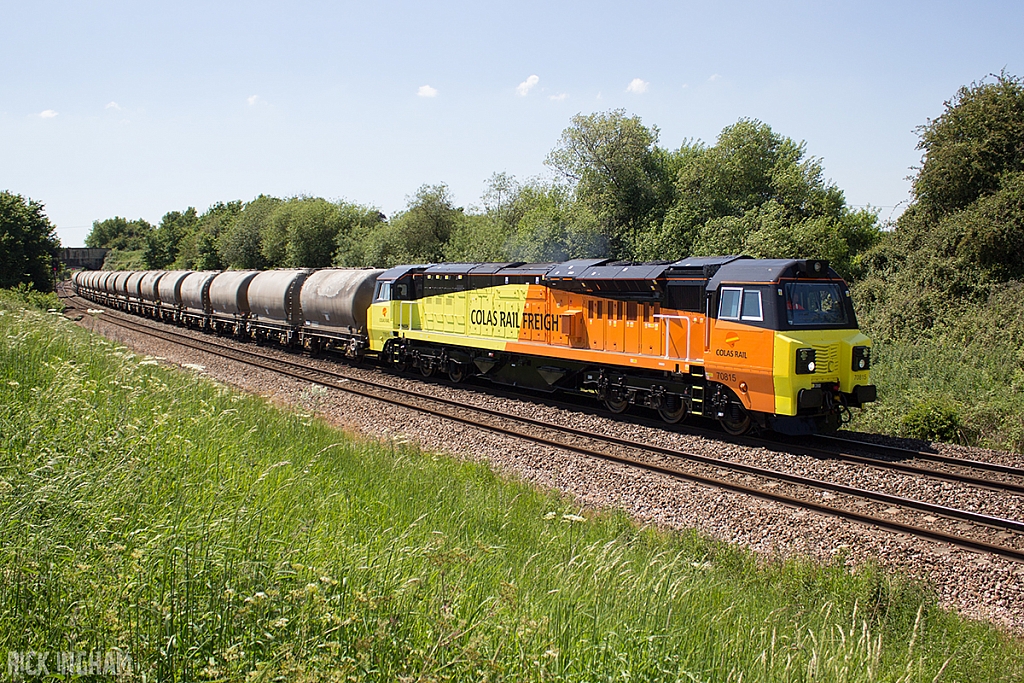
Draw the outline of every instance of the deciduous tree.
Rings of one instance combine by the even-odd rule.
[[[60,244],[53,226],[45,214],[43,204],[8,191],[0,191],[0,287],[11,287],[21,284],[30,284],[37,289],[50,290],[53,280],[52,269],[53,257]]]
[[[946,102],[943,114],[919,128],[920,140],[918,147],[924,154],[922,165],[913,185],[916,204],[937,216],[963,209],[979,198],[998,191],[1003,174],[1024,171],[1024,84],[1021,79],[1004,73],[994,77],[992,82],[982,82],[962,87],[952,99]]]
[[[557,171],[570,183],[576,197],[603,226],[613,256],[631,259],[637,255],[637,241],[642,230],[660,221],[671,200],[673,192],[671,158],[657,146],[659,132],[657,127],[645,127],[639,117],[628,117],[623,109],[605,113],[573,116],[569,127],[564,130],[557,147],[549,154],[546,163]]]
[[[195,207],[190,207],[183,212],[174,211],[166,213],[163,217],[160,224],[148,237],[144,256],[149,269],[162,269],[168,267],[176,260],[181,244],[186,237],[194,232],[199,219]]]
[[[143,219],[130,220],[118,216],[100,221],[94,221],[92,229],[85,240],[85,246],[93,248],[104,248],[124,251],[141,250],[147,248],[147,240],[154,229],[152,225]]]

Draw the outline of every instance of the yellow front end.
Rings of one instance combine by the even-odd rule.
[[[847,395],[853,395],[860,391],[857,387],[870,387],[870,338],[855,330],[793,330],[776,332],[773,368],[775,396],[775,411],[777,415],[794,416],[798,414],[800,390],[825,385],[838,385],[839,391]],[[866,352],[859,351],[856,364],[854,356],[856,347],[867,348],[865,363],[860,363]],[[803,350],[803,372],[798,372],[798,353]],[[813,368],[808,372],[807,359],[813,357]],[[807,353],[806,349],[813,349],[813,356]],[[855,370],[854,364],[865,368]]]

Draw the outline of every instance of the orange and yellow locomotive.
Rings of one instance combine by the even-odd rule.
[[[621,413],[633,404],[654,408],[667,422],[676,423],[691,414],[716,418],[729,433],[742,434],[755,425],[783,433],[798,434],[835,430],[852,408],[875,399],[875,388],[870,382],[870,340],[859,332],[847,284],[822,260],[765,260],[728,256],[648,264],[582,260],[551,264],[452,264],[399,266],[379,274],[367,322],[370,350],[397,367],[417,366],[424,375],[446,371],[456,382],[470,375],[483,375],[499,383],[548,391],[559,390],[596,395],[612,412]]]

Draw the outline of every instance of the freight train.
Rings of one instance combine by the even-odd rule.
[[[80,295],[113,307],[185,326],[306,349],[314,355],[329,349],[351,358],[373,357],[394,370],[446,375],[456,383],[475,376],[500,384],[546,392],[558,391],[593,396],[616,414],[638,405],[655,410],[669,424],[693,415],[716,419],[727,433],[738,435],[755,428],[795,435],[833,431],[849,418],[849,409],[877,399],[870,377],[871,341],[859,332],[848,286],[823,260],[759,260],[740,255],[651,263],[630,263],[599,259],[546,263],[458,263],[407,265],[387,269],[348,269],[245,271],[86,271],[74,273],[73,286]]]

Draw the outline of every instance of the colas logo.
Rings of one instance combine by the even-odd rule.
[[[717,356],[724,357],[747,358],[747,351],[739,351],[731,348],[729,349],[717,349],[715,352]],[[725,338],[725,342],[733,347],[740,338],[737,334],[732,333]]]

